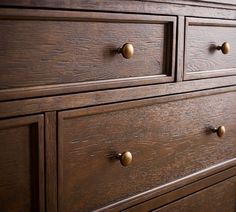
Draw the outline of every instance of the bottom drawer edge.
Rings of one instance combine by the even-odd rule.
[[[156,209],[161,208],[168,204],[176,201],[187,196],[195,193],[221,182],[233,177],[236,176],[236,158],[232,159],[205,169],[198,172],[175,181],[161,186],[142,193],[126,199],[104,207],[97,210],[96,211],[148,211]]]

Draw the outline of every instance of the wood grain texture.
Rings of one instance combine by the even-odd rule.
[[[183,81],[184,69],[184,46],[185,36],[184,38],[185,32],[185,17],[183,16],[178,16],[178,20],[177,35],[177,53],[176,55],[177,57],[176,61],[177,65],[177,69],[176,67],[177,72],[175,76],[176,76],[176,81],[179,82]]]
[[[236,21],[214,20],[210,19],[186,18],[186,29],[185,52],[185,79],[190,79],[203,78],[215,76],[236,75],[236,61],[235,63],[236,47],[235,39],[236,35]],[[229,42],[231,49],[229,54],[225,55],[220,51],[216,50],[216,46],[221,46],[225,42]]]
[[[232,178],[222,182],[203,190],[172,203],[159,209],[153,211],[156,212],[171,212],[175,211],[184,212],[190,212],[188,211],[195,212],[203,211],[214,212],[220,212],[224,211],[231,212],[235,212],[236,210],[236,177],[232,177]]]
[[[45,12],[45,20],[40,20],[41,16],[37,17],[37,12],[33,13],[34,18],[28,17],[29,20],[22,20],[20,15],[17,20],[7,20],[7,17],[3,16],[0,22],[1,29],[0,34],[0,60],[1,66],[0,85],[0,89],[5,89],[44,85],[109,80],[126,79],[124,86],[129,84],[128,78],[132,79],[138,77],[135,84],[142,84],[150,80],[157,82],[161,80],[174,81],[175,30],[175,17],[126,15],[124,18],[122,15],[96,14],[78,12],[73,15],[69,13],[60,13],[65,16],[55,18],[55,15],[61,15],[56,12],[52,12],[53,18],[49,13],[47,22],[47,12]],[[134,56],[128,60],[117,54],[117,49],[127,42],[133,44],[135,51]],[[8,18],[12,19],[12,15]],[[27,19],[25,15],[23,19]]]
[[[44,124],[43,115],[38,115],[21,118],[9,119],[0,121],[0,135],[1,139],[0,144],[0,205],[0,211],[4,212],[19,211],[38,211],[42,212],[45,211],[44,202],[45,195],[44,194]]]
[[[179,183],[175,181],[168,186],[164,186],[164,188],[173,186],[172,190],[165,192],[160,193],[156,193],[156,196],[149,197],[149,200],[148,198],[149,194],[143,198],[144,201],[139,204],[133,204],[133,206],[130,204],[128,208],[124,209],[124,205],[121,206],[123,206],[122,211],[136,212],[137,211],[150,211],[157,208],[160,208],[178,200],[207,188],[235,176],[236,172],[236,166],[227,169],[226,165],[221,164],[220,167],[221,167],[223,171],[213,174],[212,174],[210,170],[211,168],[202,171],[202,174],[205,174],[205,177],[201,178],[197,177],[200,173],[196,173],[198,174],[190,177],[193,178],[191,183],[187,183],[185,177],[184,179],[179,181],[185,181],[185,185],[184,183],[183,186],[176,189],[175,184]],[[115,208],[109,208],[108,211],[111,211]],[[118,206],[115,210],[120,210]],[[161,188],[158,190],[162,190]],[[222,168],[224,167],[225,169]]]
[[[146,0],[142,1],[136,0],[78,0],[74,1],[56,0],[1,0],[0,5],[0,162],[0,211],[46,211],[53,212],[98,210],[103,211],[149,211],[154,209],[167,211],[200,209],[215,212],[213,206],[218,210],[235,210],[235,187],[236,165],[236,112],[236,77],[234,56],[236,4],[233,0]],[[211,51],[207,53],[201,48],[211,44],[212,40],[220,44],[227,40],[231,45],[231,54],[227,56]],[[133,43],[135,50],[134,57],[130,60],[124,59],[114,51],[127,42]],[[133,155],[133,165],[122,168],[115,154],[129,150]],[[220,126],[226,126],[226,135],[221,139],[209,129]],[[193,52],[200,48],[199,55]],[[188,27],[185,34],[185,23]]]
[[[189,92],[194,91],[198,91],[223,87],[236,86],[236,76],[216,78],[211,79],[211,78],[192,81],[181,81],[182,79],[178,79],[182,82],[159,84],[146,86],[141,86],[128,88],[114,89],[123,85],[118,82],[98,83],[93,84],[87,83],[83,84],[79,83],[73,83],[50,86],[38,86],[26,88],[16,89],[8,89],[0,90],[0,102],[5,102],[3,101],[9,102],[9,100],[16,100],[33,97],[42,97],[59,94],[68,94],[64,96],[67,98],[69,93],[80,93],[80,97],[84,91],[90,91],[87,95],[92,95],[96,94],[102,95],[103,91],[98,91],[107,88],[110,90],[104,91],[108,93],[112,92],[114,97],[119,101],[134,99],[145,98],[166,95],[176,94]],[[41,103],[45,102],[47,98],[39,98]],[[20,103],[29,102],[28,100],[24,100]],[[129,85],[132,86],[135,85],[130,81]],[[181,75],[184,73],[182,71]]]
[[[120,90],[118,89],[101,91],[58,96],[38,98],[29,99],[12,101],[0,102],[0,117],[2,118],[21,115],[38,113],[48,111],[62,110],[90,106],[112,103],[116,102],[120,104],[125,104],[124,101],[130,101],[130,105],[143,105],[144,103],[148,104],[165,102],[178,100],[200,96],[214,95],[219,93],[232,92],[236,90],[236,86],[232,86],[235,84],[235,77],[231,77],[233,78],[225,81],[232,83],[230,87],[224,87],[220,88],[221,85],[224,85],[224,81],[222,84],[221,79],[219,79],[200,82],[198,81],[190,81],[185,84],[185,86],[181,83],[172,84],[147,87],[128,88]],[[210,86],[214,85],[216,89],[212,89],[206,90]],[[193,88],[199,92],[190,92]],[[205,83],[209,82],[209,84]],[[219,83],[217,86],[217,82]],[[177,95],[170,95],[175,94]]]
[[[217,3],[226,4],[230,4],[235,5],[236,4],[235,0],[198,0],[196,1],[203,2],[210,2]]]
[[[45,148],[46,170],[45,168],[46,172],[45,174],[46,178],[46,192],[45,190],[46,198],[46,211],[51,212],[56,212],[57,210],[57,114],[54,110],[54,112],[46,112],[45,115]]]
[[[14,0],[1,0],[0,5],[5,6],[13,6],[49,8],[73,9],[96,10],[116,11],[147,13],[164,14],[187,15],[199,16],[198,8],[201,12],[201,15],[205,17],[212,17],[227,18],[231,18],[234,13],[233,9],[236,9],[234,0],[228,0],[233,2],[234,4],[227,5],[226,0],[222,1],[218,0],[213,1],[203,0],[164,0],[146,0],[140,1],[136,0],[128,0],[124,1],[120,0],[113,0],[112,2],[109,0],[86,0],[88,1],[80,0],[76,1],[56,0],[39,1],[35,0],[20,0],[22,1]],[[221,10],[223,9],[231,9],[231,10]],[[210,14],[209,11],[213,11]],[[227,17],[227,11],[229,12]]]
[[[235,143],[235,132],[236,114],[232,108],[236,108],[235,93],[196,98],[156,105],[133,107],[129,108],[129,103],[120,107],[115,105],[90,108],[59,113],[59,207],[60,211],[75,211],[84,208],[91,210],[138,193],[170,182],[229,159],[235,158],[236,154]],[[134,162],[130,167],[124,168],[113,158],[116,154],[127,150],[133,153]],[[220,139],[209,130],[218,125],[225,125],[227,132],[224,138]]]

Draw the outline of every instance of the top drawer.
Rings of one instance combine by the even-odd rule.
[[[83,86],[89,82],[90,86],[96,86],[111,87],[136,85],[163,82],[173,81],[174,77],[175,31],[175,17],[139,15],[111,14],[108,13],[64,12],[57,11],[53,12],[42,12],[38,11],[19,14],[7,11],[1,14],[0,26],[1,28],[0,35],[0,62],[1,66],[0,85],[0,89],[18,88],[23,87],[32,86],[74,83],[79,83]],[[129,59],[125,59],[122,55],[117,53],[117,49],[127,43],[131,43],[134,48],[134,55]]]
[[[236,39],[236,21],[224,20],[211,19],[191,18],[186,18],[186,29],[185,52],[184,79],[192,79],[214,77],[232,75],[236,75]],[[230,48],[229,52],[225,51],[228,50],[226,47],[224,53],[219,49],[226,41],[229,45]]]

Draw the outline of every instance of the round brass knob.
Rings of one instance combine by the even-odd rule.
[[[228,54],[230,51],[230,44],[228,42],[224,42],[222,45],[217,47],[217,50],[221,50],[223,54]]]
[[[218,137],[223,137],[226,131],[225,127],[223,126],[219,126],[219,127],[214,129],[213,131],[216,133],[217,133]]]
[[[134,52],[134,49],[133,45],[129,43],[125,43],[122,47],[118,49],[118,53],[121,53],[124,58],[129,59],[133,56]]]
[[[128,151],[121,153],[118,154],[118,159],[119,157],[120,162],[123,166],[127,166],[131,164],[132,162],[132,154]]]

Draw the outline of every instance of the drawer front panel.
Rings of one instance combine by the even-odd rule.
[[[0,193],[0,211],[8,212],[13,211],[25,211],[23,212],[37,211],[41,212],[45,211],[44,204],[45,195],[44,194],[44,119],[43,115],[32,116],[12,119],[1,120],[0,123]]]
[[[188,80],[189,79],[205,78],[212,77],[232,75],[236,75],[236,62],[235,58],[236,54],[236,44],[235,40],[236,34],[236,21],[218,20],[210,19],[190,18],[186,18],[186,29],[185,52],[185,61],[184,72],[185,70],[184,78]],[[217,50],[218,45],[220,47],[225,42],[229,43],[230,47],[230,50],[228,54],[223,54],[222,50]]]
[[[103,206],[183,177],[213,165],[236,157],[236,130],[236,114],[234,108],[236,108],[236,93],[221,94],[159,104],[154,102],[146,104],[146,100],[138,107],[129,103],[94,107],[59,113],[59,205],[60,211],[75,211],[86,208],[92,210]],[[127,167],[122,167],[115,155],[129,150],[133,157],[133,163]],[[225,125],[226,133],[222,139],[210,130],[221,125]]]
[[[40,12],[35,12],[35,17],[17,17],[18,20],[12,20],[12,17],[4,16],[0,22],[1,29],[0,52],[1,73],[0,78],[0,89],[18,88],[29,86],[50,85],[72,83],[82,83],[83,86],[86,82],[95,84],[119,82],[127,86],[132,80],[139,84],[146,84],[156,82],[173,81],[174,77],[174,52],[175,40],[175,17],[112,14],[73,12],[69,13],[57,12],[46,13],[40,18]],[[123,46],[126,43],[131,43],[134,47],[134,54],[132,58],[126,59],[117,53],[117,49]]]
[[[231,212],[235,212],[236,210],[236,177],[232,177],[232,178],[222,182],[203,190],[170,204],[162,208],[153,211],[158,212],[171,212],[175,211],[186,212],[192,211],[190,212],[209,211],[220,212],[224,211]]]

